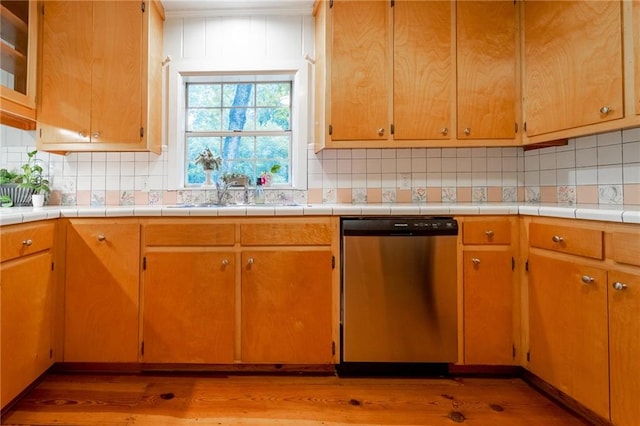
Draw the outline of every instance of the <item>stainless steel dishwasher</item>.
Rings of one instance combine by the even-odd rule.
[[[388,217],[384,218],[345,218],[341,221],[342,247],[341,365],[343,369],[349,364],[372,365],[378,363],[448,363],[457,361],[457,312],[456,249],[458,226],[456,221],[449,217],[415,217],[411,218]]]

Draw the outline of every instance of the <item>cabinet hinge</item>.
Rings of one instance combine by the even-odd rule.
[[[516,355],[516,349],[514,344],[512,344],[512,358],[515,359]]]
[[[512,256],[512,260],[511,258],[512,262],[511,263],[512,269],[512,271],[515,271],[515,260]]]
[[[333,6],[333,0],[330,0],[329,3],[329,7],[332,8]]]
[[[146,257],[143,257],[142,264],[142,269],[145,270],[146,270]]]
[[[141,344],[141,355],[144,355],[144,340]]]
[[[329,135],[332,135],[333,130],[332,125],[329,125],[328,130]]]
[[[518,133],[518,124],[516,121],[515,126],[515,133]]]
[[[52,262],[51,265],[51,271],[54,271],[54,262]]]
[[[335,341],[332,341],[332,355],[335,355],[336,351],[336,348]]]
[[[53,351],[51,347],[50,350],[49,355],[50,359],[53,358]]]
[[[530,352],[528,351],[526,356],[527,362],[530,362],[531,361]]]
[[[525,121],[523,124],[523,131],[526,132],[527,130],[527,124]]]
[[[146,11],[146,6],[144,1],[142,1],[141,4],[141,9],[143,13]]]
[[[395,6],[395,0],[390,0],[390,6],[393,7]]]
[[[43,3],[42,5],[41,13],[44,17],[45,8],[45,6]]]
[[[390,134],[393,135],[394,135],[395,131],[395,127],[393,123],[391,124],[390,125]]]
[[[332,256],[332,260],[331,263],[332,269],[335,269],[335,256]]]
[[[39,131],[39,137],[42,138],[42,128],[40,128]]]
[[[142,126],[140,129],[140,136],[141,138],[144,137],[144,129]]]
[[[525,271],[529,272],[527,271],[529,271],[529,266],[528,259],[525,263]]]

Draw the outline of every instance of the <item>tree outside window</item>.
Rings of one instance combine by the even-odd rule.
[[[195,164],[195,159],[203,149],[209,148],[215,156],[221,156],[223,160],[222,166],[217,173],[239,173],[247,175],[253,183],[264,172],[268,171],[276,164],[281,167],[273,177],[273,184],[290,184],[291,150],[292,143],[291,120],[292,116],[291,105],[292,81],[264,81],[260,82],[209,83],[186,83],[185,152],[185,181],[187,185],[195,185],[203,183],[206,178],[201,166]]]

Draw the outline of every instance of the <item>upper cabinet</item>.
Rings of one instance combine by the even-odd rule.
[[[49,151],[161,151],[161,106],[162,32],[163,10],[158,2],[125,0],[115,2],[93,1],[47,1],[41,3],[39,90],[37,109],[38,126],[37,139],[38,149]]]
[[[634,58],[634,64],[633,68],[635,71],[635,90],[634,105],[636,114],[640,116],[640,2],[636,1],[632,3],[632,13],[633,19],[631,23],[631,30],[627,31],[634,36],[631,44],[633,45],[635,53]]]
[[[22,0],[12,1],[1,0],[0,5],[1,27],[0,93],[1,97],[0,108],[0,123],[27,130],[35,130],[35,107],[36,77],[37,19],[37,9],[35,1]]]
[[[541,142],[626,127],[640,124],[637,116],[638,104],[634,105],[634,90],[633,73],[632,32],[630,15],[633,2],[607,1],[528,1],[524,1],[524,83],[523,88],[527,143]],[[637,50],[638,37],[636,29],[635,41]]]
[[[511,1],[488,2],[414,1],[409,0],[381,1],[366,1],[332,0],[316,2],[316,149],[338,148],[500,145],[517,145],[515,137],[517,97],[516,92],[517,83],[516,67],[518,6]]]

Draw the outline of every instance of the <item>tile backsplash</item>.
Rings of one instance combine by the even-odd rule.
[[[287,201],[317,203],[403,203],[446,202],[452,203],[517,202],[622,204],[640,205],[640,127],[570,139],[568,145],[528,151],[516,147],[476,148],[355,149],[325,150],[316,154],[310,145],[307,152],[308,170],[308,190],[266,189],[267,201]],[[134,153],[72,153],[64,156],[39,152],[38,157],[49,174],[53,189],[50,204],[73,205],[95,205],[172,204],[178,202],[203,202],[213,199],[214,191],[198,189],[171,191],[167,182],[168,154]],[[16,169],[26,161],[28,151],[35,149],[35,133],[0,125],[2,144],[0,148],[0,168]]]

